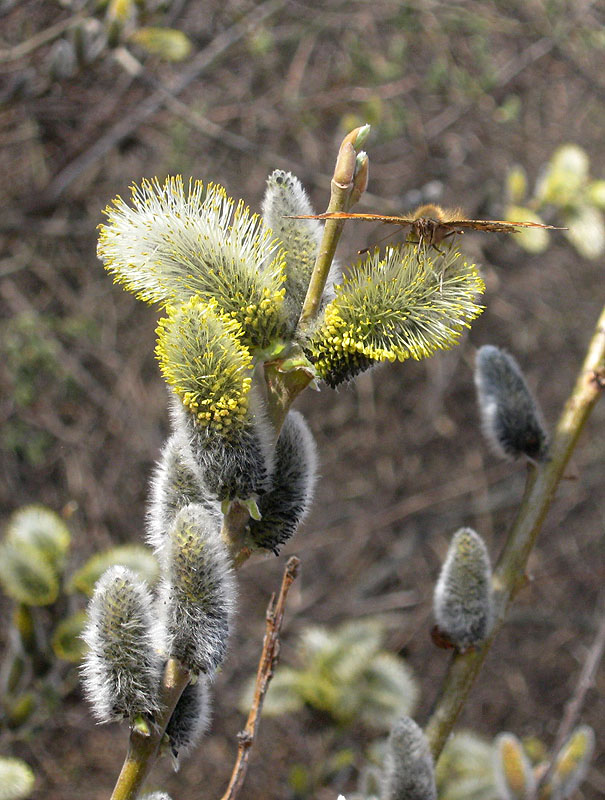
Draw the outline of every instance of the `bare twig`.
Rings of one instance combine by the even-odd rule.
[[[80,174],[109,152],[118,142],[131,135],[166,103],[167,91],[163,88],[154,90],[145,100],[136,103],[124,111],[119,120],[105,133],[101,136],[83,153],[77,157],[55,176],[45,193],[44,202],[51,203],[55,202]],[[215,37],[211,43],[197,55],[169,89],[171,97],[180,94],[228,49],[253,29],[284,6],[287,0],[265,0],[230,28]]]
[[[550,762],[547,769],[540,779],[540,786],[548,784],[554,770],[558,755],[573,729],[576,725],[580,715],[587,691],[594,685],[594,678],[605,649],[605,609],[603,609],[598,632],[588,652],[578,679],[573,695],[567,703],[557,734],[555,743],[552,749]]]
[[[283,619],[286,601],[289,590],[298,573],[300,563],[298,558],[291,556],[286,565],[279,595],[276,602],[275,594],[272,595],[266,614],[266,628],[261,656],[258,667],[253,701],[244,730],[238,734],[238,753],[229,784],[221,800],[234,800],[241,789],[246,775],[250,749],[258,729],[263,702],[276,665],[278,660],[280,648],[279,635]]]
[[[480,649],[454,655],[443,682],[440,694],[425,730],[434,758],[437,759],[466,701],[467,697],[494,640],[505,621],[509,605],[526,581],[525,572],[527,561],[554,497],[556,489],[586,421],[605,386],[605,307],[602,312],[574,387],[566,403],[553,436],[548,459],[537,468],[530,467],[525,494],[493,578],[495,610],[495,624],[489,638]]]
[[[39,32],[25,41],[11,48],[0,51],[0,63],[5,63],[16,60],[30,53],[39,47],[57,38],[70,28],[82,21],[86,16],[83,12],[79,12],[67,18],[66,18]]]

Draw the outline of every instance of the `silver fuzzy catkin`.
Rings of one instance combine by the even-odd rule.
[[[158,708],[158,695],[163,663],[159,650],[161,646],[161,630],[154,621],[151,596],[147,588],[130,569],[116,565],[106,571],[97,583],[89,607],[89,616],[83,637],[89,648],[84,660],[82,671],[84,690],[93,708],[93,713],[101,723],[127,718],[131,720],[140,715],[152,715]]]
[[[251,389],[249,417],[247,424],[228,438],[220,436],[197,425],[193,416],[175,396],[171,405],[173,428],[186,463],[200,482],[220,501],[239,499],[246,500],[252,496],[265,492],[270,486],[274,462],[273,431],[266,417],[263,403],[257,392]]]
[[[221,517],[220,503],[210,493],[206,486],[201,482],[189,464],[180,444],[178,435],[173,435],[166,442],[162,450],[160,458],[151,480],[150,499],[147,517],[147,540],[158,554],[162,554],[167,537],[168,530],[179,510],[185,506],[193,503],[201,505],[219,521]]]
[[[256,546],[278,553],[279,547],[293,535],[310,507],[316,478],[317,458],[316,446],[311,432],[303,416],[297,411],[292,410],[288,414],[282,427],[276,447],[275,464],[271,490],[261,497],[258,505],[261,516],[259,520],[251,519],[249,523],[250,535]]]
[[[178,758],[189,753],[209,727],[211,711],[209,683],[208,679],[201,677],[194,683],[190,683],[183,692],[177,704],[166,729],[166,733],[170,740],[170,746],[174,761],[175,769],[178,769]]]
[[[274,170],[267,179],[267,186],[262,205],[263,218],[265,223],[281,241],[285,249],[286,275],[286,293],[284,301],[291,328],[295,327],[301,312],[323,233],[323,225],[319,220],[301,219],[288,219],[289,215],[314,214],[313,209],[307,195],[300,182],[292,173],[281,170]],[[334,296],[334,283],[340,279],[340,270],[336,262],[333,262],[324,289],[323,302],[329,302]]]
[[[165,576],[159,597],[160,609],[166,629],[168,657],[174,657],[195,674],[206,673],[211,675],[222,662],[225,655],[236,590],[227,552],[220,536],[220,524],[202,505],[190,504],[179,511],[169,531],[165,552]]]
[[[436,800],[437,796],[433,759],[426,738],[421,728],[408,716],[402,718],[394,725],[388,740],[383,781],[382,800]]]
[[[492,578],[491,566],[486,546],[480,536],[470,528],[461,528],[454,534],[434,592],[434,613],[439,631],[461,651],[480,644],[487,636],[491,630],[493,617]]]
[[[497,454],[504,458],[515,459],[523,455],[532,460],[539,461],[545,457],[547,448],[547,437],[539,408],[528,387],[521,370],[514,358],[506,352],[494,346],[486,345],[479,349],[476,360],[475,381],[484,436]]]

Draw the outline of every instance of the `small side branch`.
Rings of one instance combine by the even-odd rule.
[[[597,634],[587,654],[573,694],[567,704],[558,730],[549,765],[546,771],[540,780],[540,786],[547,785],[556,765],[557,757],[577,723],[582,709],[587,691],[593,686],[596,673],[605,649],[605,610],[603,610]]]
[[[434,758],[438,758],[495,638],[505,621],[509,605],[526,581],[526,565],[567,464],[583,428],[605,385],[605,307],[599,319],[575,385],[563,409],[552,440],[548,459],[537,468],[531,467],[524,496],[493,578],[495,609],[495,621],[492,634],[479,650],[454,655],[443,682],[440,694],[425,730]]]
[[[279,635],[283,619],[288,592],[299,571],[300,560],[291,556],[286,565],[278,598],[272,595],[266,614],[266,627],[261,656],[258,667],[253,701],[244,730],[238,734],[238,753],[228,787],[221,800],[234,800],[241,789],[246,775],[250,749],[254,741],[258,728],[263,704],[279,655],[280,648]]]

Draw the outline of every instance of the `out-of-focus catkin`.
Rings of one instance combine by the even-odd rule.
[[[524,456],[532,460],[539,461],[545,457],[547,449],[547,435],[543,424],[540,410],[527,385],[522,372],[514,358],[509,354],[495,346],[485,345],[477,353],[475,377],[482,428],[487,441],[495,452],[502,457],[514,459]]]
[[[493,618],[492,579],[491,566],[486,546],[480,536],[470,528],[462,528],[455,533],[451,543],[434,592],[434,612],[439,632],[461,651],[480,644],[490,632]]]
[[[388,740],[383,783],[382,800],[436,800],[437,796],[434,772],[434,766],[428,743],[421,728],[409,717],[402,717],[394,726]]]

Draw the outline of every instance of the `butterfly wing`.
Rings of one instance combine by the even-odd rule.
[[[539,228],[548,229],[560,230],[564,229],[553,226],[534,222],[514,222],[494,220],[476,220],[462,219],[439,224],[446,227],[478,230],[492,232],[516,232],[518,228]]]
[[[393,224],[397,224],[403,226],[413,224],[414,220],[408,217],[383,215],[377,214],[367,213],[326,212],[318,215],[291,215],[287,218],[308,219],[354,219],[381,222]]]

